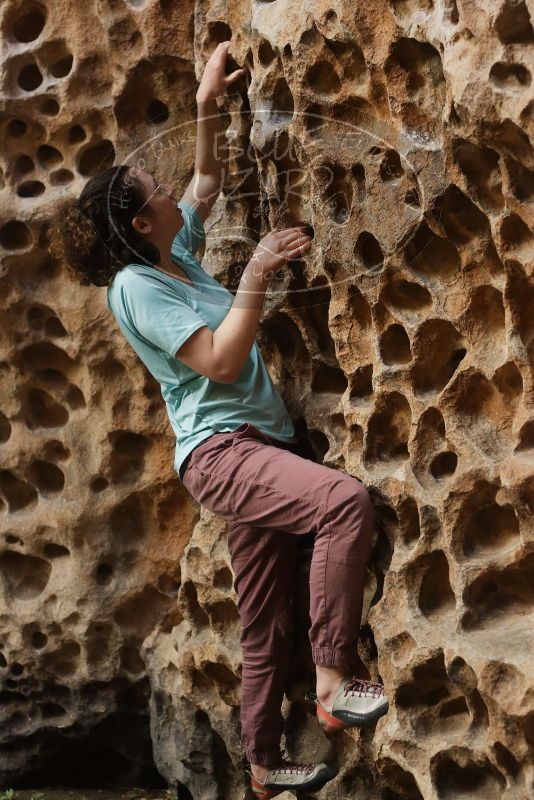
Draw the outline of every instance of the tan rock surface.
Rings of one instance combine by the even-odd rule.
[[[158,386],[126,343],[105,305],[105,290],[75,283],[47,253],[49,219],[61,199],[79,194],[88,177],[107,166],[139,159],[184,189],[193,171],[196,84],[215,43],[232,37],[231,56],[248,71],[231,95],[217,101],[227,113],[232,172],[210,218],[203,267],[233,288],[261,233],[299,218],[312,222],[317,236],[310,255],[270,285],[259,337],[262,351],[309,456],[362,478],[372,493],[379,517],[366,591],[360,650],[374,678],[384,681],[392,710],[373,727],[326,741],[302,695],[314,683],[306,636],[307,580],[311,542],[302,542],[295,658],[286,702],[288,748],[295,759],[337,757],[341,772],[320,797],[394,800],[526,799],[533,795],[534,426],[532,365],[534,356],[532,83],[534,35],[529,2],[397,0],[376,4],[303,0],[42,2],[8,0],[0,9],[2,39],[1,304],[0,502],[2,517],[0,564],[0,786],[73,778],[108,786],[153,778],[151,755],[168,785],[181,784],[179,798],[243,798],[242,754],[239,742],[240,657],[239,626],[223,521],[194,504],[172,470],[174,441]]]

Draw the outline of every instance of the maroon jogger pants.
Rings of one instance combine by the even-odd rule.
[[[289,450],[291,446],[271,438],[250,423],[244,423],[233,431],[214,434],[193,450],[183,476],[183,483],[196,501],[229,522],[228,542],[242,631],[241,738],[247,760],[258,765],[270,766],[278,762],[284,721],[281,709],[292,641],[291,600],[295,582],[297,536],[311,532],[316,533],[310,571],[310,643],[314,663],[323,666],[345,666],[357,660],[357,642],[360,628],[366,567],[370,553],[375,514],[368,492],[358,479],[295,454]]]

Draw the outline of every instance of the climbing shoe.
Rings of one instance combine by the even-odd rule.
[[[256,778],[250,770],[246,770],[250,776],[252,790],[257,800],[268,800],[287,790],[301,791],[312,791],[320,789],[337,774],[333,768],[324,762],[305,764],[294,763],[285,758],[281,758],[279,765],[268,770],[263,782]]]
[[[382,684],[372,682],[353,676],[342,681],[334,699],[331,712],[327,711],[318,700],[315,692],[311,691],[306,694],[306,699],[313,701],[317,707],[316,713],[320,726],[328,733],[356,726],[364,725],[375,721],[387,712],[389,706],[389,702]]]

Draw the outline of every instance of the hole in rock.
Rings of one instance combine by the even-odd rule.
[[[444,439],[446,431],[443,416],[437,408],[431,406],[423,412],[418,423],[417,438],[419,443],[425,448],[429,450],[435,449],[440,446],[442,440]]]
[[[16,192],[19,197],[23,198],[27,198],[36,197],[44,193],[45,189],[45,185],[40,181],[27,181],[18,185]]]
[[[534,448],[534,420],[529,420],[520,429],[518,437],[519,441],[515,449],[516,453]]]
[[[73,62],[73,58],[72,54],[67,54],[53,63],[49,68],[49,70],[53,77],[60,79],[67,76],[70,72],[72,68]]]
[[[20,250],[25,249],[32,244],[32,235],[29,228],[22,222],[15,220],[10,220],[3,225],[0,229],[0,245],[7,250]]]
[[[489,284],[477,287],[470,300],[468,308],[465,314],[465,326],[469,328],[469,335],[474,345],[478,347],[481,351],[486,350],[496,359],[506,346],[505,337],[505,313],[503,297],[500,291]]]
[[[511,361],[504,364],[495,371],[493,378],[493,382],[503,396],[513,405],[522,393],[523,389],[523,380],[520,372],[515,363]]]
[[[209,627],[210,620],[206,612],[203,610],[198,601],[198,597],[196,588],[192,581],[188,580],[181,585],[180,594],[183,605],[187,613],[187,617],[192,621],[197,628]]]
[[[217,588],[225,590],[231,590],[233,586],[233,575],[231,570],[227,567],[222,567],[214,574],[213,585]]]
[[[377,766],[379,774],[380,796],[381,800],[424,800],[413,775],[390,758],[386,757],[379,760]]]
[[[433,757],[432,761],[435,766],[435,782],[439,800],[463,800],[469,798],[475,800],[499,800],[506,785],[506,781],[498,770],[485,756],[478,762],[473,761],[468,750],[463,750],[461,754],[449,755],[442,751]]]
[[[8,441],[11,435],[11,425],[7,417],[0,410],[0,445]]]
[[[208,32],[210,40],[215,43],[218,44],[231,40],[232,36],[232,31],[230,26],[225,22],[221,20],[217,20],[208,23]]]
[[[332,65],[328,61],[320,60],[311,66],[307,71],[305,75],[305,79],[314,93],[328,97],[339,92],[341,88],[341,83],[339,78]]]
[[[455,596],[450,585],[449,574],[449,565],[444,552],[440,550],[422,556],[417,563],[423,574],[419,590],[418,602],[420,610],[425,617],[430,618],[438,617],[454,610],[455,606]]]
[[[260,62],[262,66],[267,67],[275,60],[276,54],[271,45],[267,40],[261,38],[260,44],[258,50],[258,57]]]
[[[163,102],[157,99],[154,99],[149,103],[146,114],[148,123],[160,124],[168,120],[169,116],[169,110],[167,105]]]
[[[101,476],[98,476],[91,481],[90,486],[91,491],[98,493],[106,489],[110,485],[107,479]]]
[[[534,42],[534,33],[529,13],[526,4],[524,0],[521,2],[506,2],[502,4],[495,21],[495,28],[501,42],[506,45],[513,44],[530,43]]]
[[[223,700],[230,705],[234,705],[236,698],[236,691],[240,685],[240,680],[227,666],[219,662],[208,662],[204,664],[204,671],[210,679],[214,681],[216,687]]]
[[[292,94],[285,78],[281,77],[277,79],[272,95],[272,104],[270,114],[270,118],[272,122],[277,122],[281,124],[291,121],[294,113],[294,103]]]
[[[55,464],[42,460],[36,460],[30,465],[29,472],[30,478],[39,491],[46,497],[63,490],[65,481],[64,473]]]
[[[18,84],[23,91],[30,92],[36,90],[41,84],[43,80],[43,77],[37,65],[33,63],[30,63],[23,67],[18,74]]]
[[[497,763],[501,769],[514,779],[518,776],[521,770],[521,766],[515,757],[509,749],[505,747],[502,743],[497,741],[493,744],[493,748]]]
[[[37,3],[26,3],[22,8],[22,12],[14,21],[12,27],[12,32],[14,39],[22,43],[27,43],[36,40],[40,35],[46,23],[46,12],[43,6]]]
[[[436,278],[447,283],[460,271],[461,263],[460,257],[453,243],[434,234],[424,220],[418,227],[415,233],[407,244],[404,250],[405,261],[409,268],[429,278]]]
[[[419,512],[416,500],[411,497],[406,497],[400,503],[398,509],[398,516],[400,529],[404,543],[410,545],[419,539],[420,535],[420,521]]]
[[[66,169],[59,169],[50,173],[49,177],[51,185],[56,186],[60,186],[65,185],[69,183],[74,180],[74,174],[70,170]]]
[[[530,202],[534,194],[534,170],[527,168],[517,160],[505,156],[504,161],[508,175],[509,182],[511,191],[515,198],[522,202]]]
[[[41,649],[48,643],[48,638],[45,634],[40,631],[35,631],[31,636],[31,646],[37,649]]]
[[[0,470],[0,493],[7,502],[9,514],[15,512],[36,504],[38,500],[38,494],[34,487],[8,470]]]
[[[58,101],[55,99],[50,97],[44,99],[40,106],[40,112],[46,116],[55,116],[59,113],[60,107]]]
[[[120,651],[120,667],[133,675],[140,675],[145,672],[145,664],[139,653],[138,647],[134,644],[125,644]]]
[[[467,352],[463,344],[462,338],[451,323],[446,320],[432,319],[423,323],[417,333],[412,348],[414,355],[414,365],[412,369],[412,377],[415,393],[419,395],[423,395],[440,392],[451,379]]]
[[[58,544],[54,542],[47,542],[43,548],[43,555],[49,558],[53,559],[62,557],[70,555],[70,552],[68,548],[62,545]]]
[[[420,202],[419,195],[416,189],[412,188],[406,192],[404,199],[405,203],[415,208],[420,208]]]
[[[310,286],[301,289],[297,281],[291,282],[291,290],[298,290],[291,292],[289,299],[292,305],[297,308],[310,336],[314,338],[321,356],[337,363],[335,346],[329,326],[329,307],[331,299],[331,291],[329,286],[321,282],[324,278]]]
[[[49,169],[59,164],[63,159],[62,153],[56,148],[47,144],[42,144],[37,149],[36,153],[39,164],[43,167]]]
[[[423,735],[460,733],[466,730],[470,721],[469,709],[465,698],[446,671],[443,653],[439,653],[414,667],[411,672],[411,678],[400,685],[397,691],[397,706],[404,711],[416,711],[409,714],[410,722],[416,733]]]
[[[304,114],[304,123],[305,127],[310,134],[313,135],[319,134],[323,128],[328,129],[330,122],[330,118],[325,116],[321,105],[314,103],[307,108]]]
[[[8,595],[15,599],[22,600],[29,600],[39,596],[44,590],[49,580],[52,568],[50,562],[38,557],[8,550],[4,550],[0,555],[0,569]]]
[[[464,601],[468,610],[464,615],[462,622],[464,629],[469,630],[474,628],[507,623],[516,615],[521,616],[531,613],[534,602],[534,583],[532,579],[532,572],[534,568],[534,553],[530,553],[521,560],[502,569],[492,567],[477,577],[464,591]]]
[[[420,136],[422,131],[428,135],[435,135],[441,126],[434,109],[443,107],[445,100],[445,82],[440,55],[437,49],[427,42],[422,42],[414,38],[398,37],[393,43],[384,65],[390,96],[406,98],[403,102],[396,101],[399,112],[406,128],[415,132]]]
[[[491,231],[488,218],[456,185],[451,184],[436,201],[432,212],[436,220],[443,228],[446,234],[458,246],[469,244],[474,238],[491,239]],[[444,243],[440,246],[452,248],[452,243],[447,243],[446,240],[440,240]]]
[[[499,154],[494,150],[488,147],[478,145],[465,139],[455,138],[452,143],[454,158],[466,178],[469,189],[474,195],[477,200],[486,210],[494,212],[501,211],[504,205],[504,199],[502,193],[501,177],[499,163]]]
[[[519,248],[524,245],[531,244],[534,236],[529,227],[520,216],[513,212],[504,217],[502,221],[500,230],[502,241],[506,249]]]
[[[383,181],[393,181],[398,179],[404,175],[404,170],[401,164],[400,156],[398,152],[392,149],[387,149],[380,166],[379,171],[380,176]]]
[[[349,399],[356,402],[362,399],[369,399],[373,394],[372,375],[373,377],[373,365],[371,364],[356,369],[350,383],[351,385]]]
[[[71,144],[76,144],[81,142],[86,139],[86,133],[81,125],[76,124],[71,127],[68,138]]]
[[[510,432],[514,418],[510,413],[510,402],[500,394],[493,383],[482,373],[470,368],[459,374],[450,388],[450,400],[451,410],[456,419],[456,424],[464,433],[467,438],[488,457],[494,460],[502,459],[510,448]]]
[[[205,607],[210,620],[210,625],[212,629],[222,632],[228,629],[234,623],[239,622],[239,615],[235,604],[229,597],[215,602],[211,602]]]
[[[496,501],[496,497],[499,487],[484,481],[476,484],[465,501],[460,507],[454,529],[455,536],[461,541],[463,555],[469,557],[492,554],[515,546],[519,538],[519,524],[513,508],[510,504],[499,505]]]
[[[16,161],[14,166],[13,175],[16,180],[23,176],[35,169],[35,165],[33,161],[29,156],[25,155],[21,155]]]
[[[456,0],[444,0],[444,20],[454,25],[458,24],[459,20],[459,14]]]
[[[373,273],[378,271],[384,266],[384,258],[382,250],[376,238],[369,231],[362,231],[359,235],[356,242],[354,252],[359,264],[367,269],[368,271]]]
[[[430,464],[430,471],[433,477],[437,480],[449,477],[455,473],[457,466],[458,458],[455,452],[449,451],[444,451],[433,458]]]
[[[27,129],[27,124],[23,120],[17,119],[12,119],[9,123],[7,128],[8,134],[14,138],[20,138],[26,133]]]
[[[105,170],[113,165],[115,158],[115,150],[111,141],[107,140],[102,140],[101,142],[84,150],[78,157],[78,169],[81,175],[86,176],[91,176]]]
[[[366,461],[370,464],[374,462],[403,461],[409,458],[407,445],[411,424],[411,410],[408,402],[404,396],[398,392],[392,392],[377,399],[376,408],[369,421],[365,457]]]
[[[505,91],[522,91],[531,84],[532,80],[531,74],[527,68],[522,64],[509,62],[495,62],[490,69],[489,77],[494,86]]]
[[[343,394],[347,387],[348,383],[347,378],[341,369],[324,364],[320,364],[315,368],[315,372],[312,380],[311,391],[320,394],[330,394],[339,395]]]
[[[394,279],[387,284],[382,291],[380,298],[381,301],[395,310],[405,314],[411,320],[417,320],[419,314],[428,310],[432,305],[432,297],[429,290],[419,284],[402,279]]]
[[[111,478],[112,483],[128,483],[136,480],[141,474],[144,468],[145,455],[151,443],[149,439],[143,435],[132,432],[127,431],[123,432],[114,432],[108,436],[113,449],[110,460]]]
[[[411,355],[410,342],[406,331],[402,325],[398,324],[394,324],[389,326],[380,338],[379,347],[382,361],[387,365],[394,365],[408,363],[411,359]]]
[[[34,430],[41,427],[46,428],[60,427],[66,425],[69,418],[69,414],[66,408],[62,405],[54,400],[46,391],[36,388],[32,388],[23,394],[22,409],[24,421],[28,430]]]
[[[299,39],[299,44],[305,45],[307,47],[311,46],[317,41],[320,36],[318,32],[313,21],[311,28],[304,31],[301,35]]]

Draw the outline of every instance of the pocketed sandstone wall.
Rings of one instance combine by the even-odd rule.
[[[125,342],[105,306],[105,290],[76,284],[49,256],[47,227],[60,200],[79,193],[89,176],[113,163],[140,162],[183,189],[192,174],[196,86],[215,43],[232,37],[231,55],[248,73],[219,104],[227,114],[231,174],[208,222],[203,267],[233,288],[258,239],[270,228],[310,220],[317,231],[312,252],[271,283],[259,336],[262,352],[295,423],[305,454],[362,478],[373,495],[379,518],[367,586],[360,650],[374,678],[384,681],[392,708],[373,728],[326,741],[302,697],[314,677],[305,635],[310,541],[301,550],[295,661],[285,706],[288,748],[295,759],[338,757],[342,771],[321,793],[325,798],[526,799],[532,791],[533,702],[532,642],[534,481],[532,220],[532,22],[526,2],[297,2],[283,0],[238,2],[10,2],[2,4],[2,163],[0,244],[2,256],[1,456],[0,785],[69,782],[102,785],[155,781],[152,757],[168,784],[181,783],[180,798],[243,797],[239,735],[239,626],[223,521],[194,504],[172,471],[174,441],[157,385]]]

